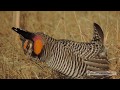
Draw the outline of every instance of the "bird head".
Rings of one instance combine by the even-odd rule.
[[[30,50],[31,48],[32,50],[35,55],[39,55],[41,53],[43,46],[43,41],[41,36],[33,33],[31,32],[26,31],[19,28],[12,27],[12,31],[13,30],[19,34],[21,37],[22,35],[22,39],[21,39],[23,42],[23,48],[25,52],[29,52]]]

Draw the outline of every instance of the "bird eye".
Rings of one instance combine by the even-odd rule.
[[[30,46],[28,43],[26,49],[28,50]]]

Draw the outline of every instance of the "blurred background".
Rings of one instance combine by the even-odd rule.
[[[117,79],[120,78],[120,25],[120,12],[118,11],[21,11],[19,15],[20,15],[20,18],[18,27],[25,29],[32,32],[43,32],[48,35],[54,38],[59,39],[67,39],[76,41],[81,42],[87,42],[92,39],[93,31],[93,23],[95,22],[99,24],[103,30],[105,39],[104,40],[105,47],[107,48],[109,61],[111,62],[110,69],[117,72],[117,75],[113,76],[113,79]],[[30,60],[25,56],[21,47],[21,43],[17,34],[11,30],[12,27],[18,25],[15,25],[15,11],[0,11],[0,79],[50,79],[57,78],[59,77],[58,73],[54,72],[44,63],[40,62],[37,64],[34,62]]]

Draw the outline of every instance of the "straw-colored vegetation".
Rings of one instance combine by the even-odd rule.
[[[38,32],[44,32],[44,33],[57,39],[68,39],[81,42],[88,41],[92,38],[93,28],[93,23],[95,22],[99,24],[102,27],[105,37],[104,43],[108,51],[108,56],[111,63],[110,67],[111,69],[112,70],[117,72],[117,75],[112,77],[115,79],[120,78],[120,25],[120,12],[112,11],[81,11],[77,12],[71,11],[58,11],[54,12],[46,11],[41,11],[37,12],[31,11],[22,11],[20,17],[20,27],[29,30],[27,31]],[[3,79],[7,79],[5,78],[12,79],[40,79],[45,79],[58,78],[59,76],[57,73],[52,71],[45,63],[41,62],[37,64],[34,62],[30,60],[25,56],[21,47],[21,43],[16,33],[11,30],[11,27],[13,27],[13,12],[11,11],[1,11],[0,14],[0,65],[0,78]]]

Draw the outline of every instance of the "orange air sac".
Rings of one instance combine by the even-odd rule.
[[[33,38],[34,42],[34,53],[37,55],[39,55],[43,47],[42,38],[41,40],[40,36],[35,36],[34,40]]]

